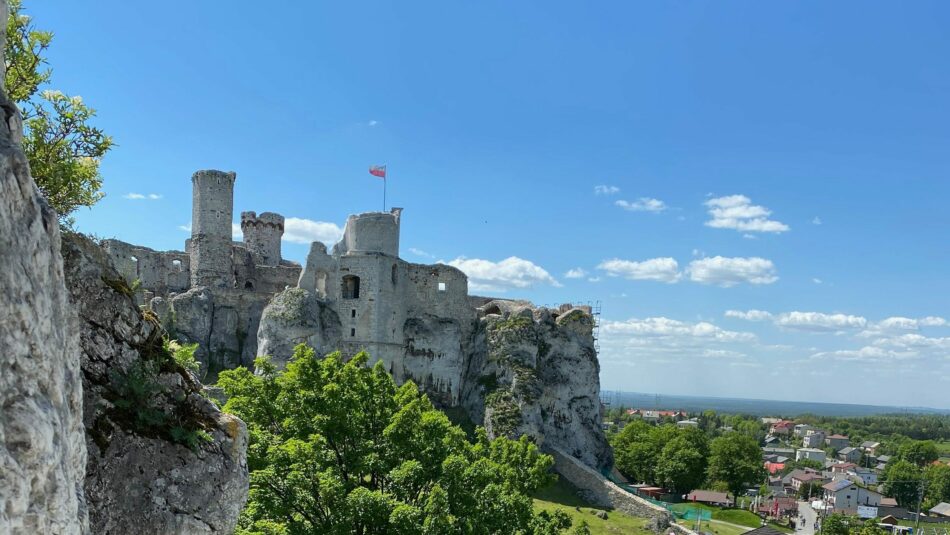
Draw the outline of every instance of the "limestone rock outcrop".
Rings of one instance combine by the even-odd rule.
[[[589,310],[574,308],[555,310],[534,307],[523,301],[493,300],[471,310],[471,315],[464,317],[426,313],[408,315],[400,330],[406,340],[402,348],[391,348],[382,359],[398,381],[413,380],[440,408],[462,407],[474,423],[485,426],[491,436],[517,436],[524,433],[534,438],[542,448],[547,445],[567,452],[588,466],[599,468],[612,464],[611,452],[600,426],[599,371],[592,330],[595,323]],[[278,366],[286,363],[296,344],[305,343],[325,354],[338,349],[352,353],[362,348],[349,346],[340,330],[340,319],[329,302],[300,287],[280,292],[263,312],[259,333],[259,355],[269,355]]]
[[[163,332],[157,317],[136,307],[130,287],[114,267],[105,251],[85,237],[70,235],[62,241],[67,286],[81,323],[79,327],[83,378],[83,422],[85,426],[88,457],[84,487],[92,533],[160,533],[164,534],[231,533],[248,495],[248,475],[246,463],[247,430],[241,420],[223,413],[201,394],[201,385],[193,375],[176,362],[162,342]]]
[[[612,464],[612,455],[600,427],[601,417],[599,382],[599,367],[592,334],[593,316],[582,308],[571,308],[560,313],[546,308],[535,308],[519,303],[493,301],[480,308],[480,324],[467,385],[466,407],[472,415],[484,414],[481,421],[491,435],[517,436],[523,434],[535,437],[541,447],[548,445],[567,452],[593,468]]]
[[[61,258],[58,217],[42,198],[31,176],[26,158],[19,145],[22,132],[18,111],[4,96],[0,95],[0,534],[76,534],[89,532],[82,486],[86,456],[81,420],[82,396],[75,317],[68,303]],[[0,0],[0,15],[5,21],[8,14],[6,0]]]

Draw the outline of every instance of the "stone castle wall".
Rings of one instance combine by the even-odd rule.
[[[265,212],[258,215],[252,211],[241,212],[241,227],[244,237],[244,242],[247,250],[253,255],[256,264],[271,267],[279,265],[281,258],[281,239],[284,232],[284,217],[275,213]]]

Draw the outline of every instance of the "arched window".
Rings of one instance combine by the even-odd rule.
[[[342,289],[341,293],[343,299],[358,299],[360,294],[360,277],[353,275],[347,275],[342,278]]]
[[[254,284],[253,282],[249,280],[250,281],[246,281],[244,285],[244,288],[248,290],[253,290],[254,288]]]
[[[178,272],[182,272],[182,262],[183,261],[176,259],[172,261],[172,263],[173,269]]]

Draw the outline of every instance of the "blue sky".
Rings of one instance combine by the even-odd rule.
[[[77,216],[79,229],[160,249],[181,248],[190,218],[190,175],[199,168],[236,170],[235,210],[277,211],[289,217],[285,256],[302,262],[310,239],[332,239],[348,214],[381,208],[381,183],[365,171],[370,163],[389,165],[389,204],[405,207],[401,253],[408,261],[446,261],[468,271],[474,292],[528,298],[538,303],[601,300],[602,387],[662,393],[950,407],[950,245],[950,150],[950,4],[943,2],[604,2],[595,7],[557,2],[298,3],[204,2],[159,3],[27,1],[37,24],[57,33],[49,54],[55,87],[98,108],[98,122],[118,143],[103,163],[106,199]]]

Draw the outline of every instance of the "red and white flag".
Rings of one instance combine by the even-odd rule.
[[[374,165],[369,168],[369,173],[374,176],[385,179],[386,177],[386,165],[378,166],[380,165]]]

